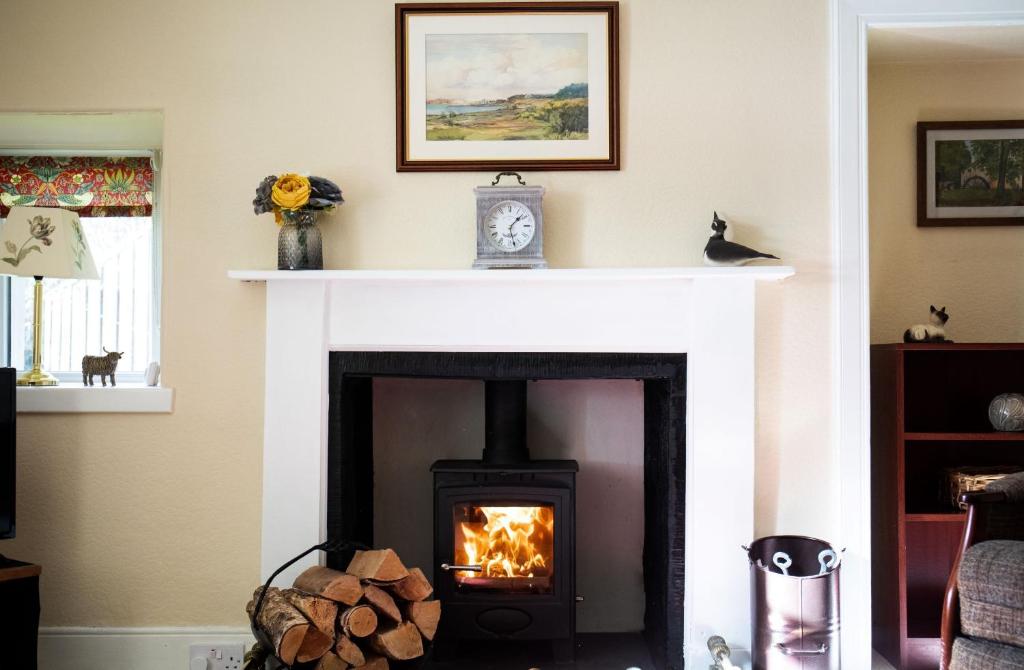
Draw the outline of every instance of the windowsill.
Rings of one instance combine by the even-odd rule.
[[[22,413],[171,413],[173,406],[173,389],[159,386],[151,387],[140,384],[127,384],[114,387],[85,387],[80,384],[65,383],[54,387],[17,387],[17,412]]]

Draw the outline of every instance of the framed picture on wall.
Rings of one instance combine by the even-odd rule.
[[[976,122],[920,122],[917,126],[918,174],[918,227],[957,226],[1024,225],[1024,120]]]
[[[396,5],[396,89],[397,171],[586,170],[618,170],[619,164],[618,2],[487,2],[483,3],[421,3]]]

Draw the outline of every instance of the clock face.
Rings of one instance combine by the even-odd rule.
[[[491,245],[500,251],[510,253],[518,251],[524,248],[533,240],[536,230],[536,222],[530,209],[522,203],[516,201],[509,200],[498,203],[491,207],[486,214],[483,221],[485,234]]]

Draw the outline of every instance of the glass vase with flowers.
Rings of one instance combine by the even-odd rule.
[[[278,237],[278,270],[318,270],[323,268],[322,239],[317,222],[318,215],[325,211],[331,211],[343,202],[341,190],[333,181],[320,177],[286,173],[279,176],[273,175],[266,177],[259,185],[253,203],[255,214],[273,212],[280,229]]]

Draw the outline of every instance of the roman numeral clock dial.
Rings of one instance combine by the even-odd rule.
[[[543,223],[542,214],[542,202],[544,188],[540,186],[528,186],[517,173],[502,173],[488,186],[481,186],[474,189],[477,201],[477,258],[473,265],[474,268],[543,268],[547,266],[543,257],[542,240]],[[499,186],[498,182],[503,175],[515,176],[519,182],[519,186]]]
[[[526,247],[533,238],[536,230],[536,222],[530,210],[523,204],[511,200],[494,205],[485,217],[486,234],[489,240],[498,250],[504,252],[517,251]]]

